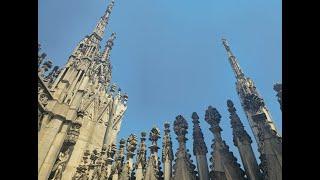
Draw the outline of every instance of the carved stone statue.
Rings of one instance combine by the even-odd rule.
[[[66,163],[68,160],[70,155],[69,154],[70,150],[69,148],[63,153],[64,152],[60,152],[58,159],[52,170],[52,172],[54,172],[53,178],[50,180],[60,180],[62,175],[62,173],[66,164]]]

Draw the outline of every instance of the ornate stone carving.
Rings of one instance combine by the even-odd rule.
[[[245,109],[249,111],[254,113],[258,111],[260,108],[264,106],[264,104],[263,99],[258,96],[255,94],[249,94],[244,97],[244,103],[243,101],[244,107]]]
[[[72,178],[72,180],[89,180],[89,175],[88,171],[90,162],[89,161],[90,151],[88,150],[87,149],[84,153],[83,158],[82,156],[82,160],[81,162],[77,168],[75,175]]]
[[[53,177],[52,176],[51,180],[60,180],[62,176],[62,172],[63,172],[67,161],[68,161],[70,154],[69,155],[70,151],[70,149],[69,148],[64,152],[60,152],[58,158],[58,159],[53,167],[52,171]]]
[[[145,169],[146,163],[146,152],[147,150],[145,142],[146,138],[146,132],[142,132],[141,134],[141,138],[140,138],[141,140],[139,148],[137,151],[137,156],[135,166],[136,170],[138,168],[139,162],[142,166],[142,169]]]
[[[80,133],[80,129],[82,125],[82,123],[78,121],[73,121],[70,126],[69,131],[68,129],[67,136],[65,142],[65,144],[69,145],[70,146],[76,145],[75,144],[78,139]]]
[[[126,141],[123,139],[121,139],[119,143],[119,149],[117,153],[115,158],[115,162],[113,166],[111,171],[111,175],[118,174],[120,174],[122,171],[123,164],[124,158],[124,149]]]
[[[127,140],[126,147],[127,155],[127,159],[133,158],[134,154],[134,152],[136,149],[137,142],[137,138],[136,135],[132,134],[130,134]]]

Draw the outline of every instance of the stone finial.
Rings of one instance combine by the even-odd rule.
[[[146,138],[146,132],[141,132],[140,145],[138,150],[137,151],[136,166],[135,168],[137,169],[139,164],[139,162],[142,166],[144,168],[146,164],[146,151],[147,151],[145,142]]]
[[[207,150],[206,143],[205,145],[203,134],[200,127],[199,123],[199,117],[196,112],[193,112],[191,118],[192,116],[193,121],[192,121],[194,125],[193,130],[193,151],[194,155],[204,155],[208,152]]]
[[[153,154],[153,153],[158,151],[159,147],[157,146],[157,142],[160,137],[160,132],[159,128],[153,127],[150,132],[149,136],[149,140],[153,143],[152,144],[149,148],[151,149],[151,154]]]
[[[162,162],[165,162],[166,157],[167,158],[171,161],[173,160],[173,156],[172,143],[170,133],[170,124],[167,122],[164,123],[164,129],[165,127],[164,132],[162,148]]]
[[[177,136],[178,136],[177,138],[180,144],[181,143],[185,143],[187,139],[188,140],[185,136],[187,134],[188,124],[186,120],[185,120],[183,116],[179,115],[176,118],[175,122],[174,120],[174,131]]]
[[[107,157],[113,159],[115,155],[117,149],[115,144],[113,143],[110,145],[109,146],[107,150]]]
[[[127,159],[133,158],[134,154],[135,156],[134,152],[136,149],[137,142],[137,138],[136,135],[132,134],[130,134],[127,140],[126,147],[127,155]]]
[[[112,33],[108,40],[106,44],[107,47],[112,48],[112,47],[114,43],[115,38],[116,40],[116,34],[117,33],[113,32]]]
[[[183,179],[190,180],[195,180],[196,178],[195,170],[195,166],[190,158],[191,156],[188,152],[185,145],[187,138],[185,137],[187,133],[188,125],[187,121],[185,120],[183,116],[180,115],[179,114],[174,122],[174,131],[177,136],[178,136],[177,139],[179,143],[179,147],[177,152],[176,153],[176,157],[174,167],[173,165],[174,173],[173,180]]]
[[[238,139],[243,143],[252,143],[252,141],[250,137],[247,132],[246,132],[242,123],[239,117],[236,112],[236,108],[235,108],[233,103],[231,100],[227,100],[228,112],[229,110],[230,115],[229,117],[231,121],[231,126],[233,130],[233,141],[235,146],[238,146],[238,143],[236,139]]]
[[[214,133],[218,141],[219,140],[221,139],[220,134],[222,130],[219,125],[221,119],[221,115],[220,114],[217,110],[218,109],[211,107],[213,106],[209,106],[207,110],[206,111],[205,116],[205,120],[211,127],[210,126],[210,131]]]

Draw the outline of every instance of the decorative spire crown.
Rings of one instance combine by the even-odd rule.
[[[183,142],[184,142],[188,139],[184,136],[187,134],[188,125],[187,122],[184,118],[183,116],[179,115],[176,118],[175,122],[174,120],[174,131],[177,136],[178,136],[178,140],[181,144],[182,141],[181,141],[183,138]],[[182,138],[180,138],[181,136]]]
[[[222,130],[219,125],[221,119],[221,115],[220,114],[217,110],[218,109],[211,107],[213,106],[209,106],[207,110],[206,111],[205,116],[205,120],[211,127],[210,126],[210,131],[214,133],[216,139],[218,140],[222,140],[221,137],[221,132]]]
[[[167,122],[164,123],[164,129],[165,127],[164,131],[162,152],[162,162],[164,162],[166,160],[167,156],[169,160],[173,160],[172,142],[171,140],[170,133],[170,124]]]

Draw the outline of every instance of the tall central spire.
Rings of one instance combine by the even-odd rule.
[[[235,74],[237,79],[243,78],[244,76],[244,74],[241,69],[238,63],[236,58],[233,54],[231,50],[227,40],[223,38],[222,37],[222,42],[227,52],[229,59],[229,61]]]
[[[108,6],[107,9],[104,14],[99,21],[96,26],[93,32],[93,34],[97,36],[97,38],[101,40],[103,37],[106,26],[108,23],[109,18],[112,11],[112,9],[114,5],[114,0],[111,0],[111,1]]]

